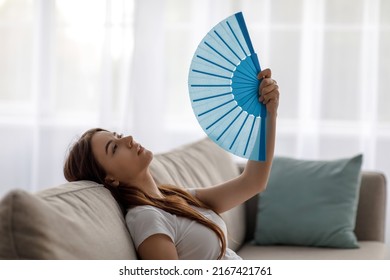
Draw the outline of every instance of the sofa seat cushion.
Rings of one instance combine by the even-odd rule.
[[[237,253],[245,260],[321,260],[357,260],[361,259],[366,260],[378,260],[386,258],[386,247],[385,243],[374,241],[359,241],[359,249],[322,248],[316,247],[294,246],[262,246],[247,244],[242,247]]]
[[[66,184],[34,194],[19,190],[12,191],[0,201],[0,235],[2,239],[0,246],[0,259],[134,259],[136,256],[130,236],[125,225],[122,211],[107,189],[95,183],[86,181],[81,181]]]

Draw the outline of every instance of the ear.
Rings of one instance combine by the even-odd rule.
[[[119,181],[118,181],[111,177],[106,177],[105,179],[106,183],[107,183],[112,186],[114,187],[118,187],[119,185]]]

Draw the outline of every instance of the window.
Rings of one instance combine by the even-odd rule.
[[[385,145],[390,139],[390,103],[388,78],[390,74],[390,2],[383,0],[318,0],[314,1],[298,0],[152,0],[148,1],[136,0],[0,0],[0,34],[3,39],[0,49],[0,124],[3,134],[13,136],[0,138],[0,145],[8,148],[0,160],[0,166],[6,175],[5,185],[30,188],[43,188],[63,181],[62,168],[64,152],[73,138],[86,129],[94,126],[134,133],[138,140],[157,153],[205,136],[192,111],[188,95],[187,76],[193,53],[205,34],[218,22],[236,12],[243,11],[253,43],[263,67],[271,67],[281,89],[276,154],[304,158],[323,159],[347,156],[357,153],[364,153],[364,168],[382,170],[390,177],[390,159],[383,156]]]
[[[65,152],[71,141],[85,129],[95,126],[101,126],[114,129],[123,126],[127,109],[132,103],[132,96],[129,96],[129,81],[134,41],[133,22],[134,1],[112,0],[0,0],[0,35],[2,39],[0,46],[0,126],[2,133],[0,144],[4,149],[0,162],[1,174],[7,174],[3,180],[4,186],[24,188],[34,190],[64,182],[62,167]],[[2,195],[8,189],[0,189]]]
[[[33,18],[34,8],[32,0],[18,0],[10,1],[2,0],[0,3],[0,35],[2,39],[0,46],[0,111],[4,114],[19,115],[24,113],[26,109],[30,109],[29,106],[33,101],[33,58],[31,45],[33,45]]]

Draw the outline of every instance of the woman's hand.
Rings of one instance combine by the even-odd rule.
[[[265,105],[267,109],[268,114],[275,116],[277,115],[277,111],[279,103],[279,88],[276,81],[271,78],[271,74],[272,74],[270,69],[265,69],[258,74],[258,79],[262,79],[262,80],[259,87],[259,101]]]

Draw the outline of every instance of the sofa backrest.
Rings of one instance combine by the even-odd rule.
[[[133,259],[137,257],[133,244],[125,223],[122,211],[107,189],[100,185],[89,181],[79,181],[65,184],[33,194],[20,190],[11,191],[0,201],[0,259]],[[187,188],[194,188],[210,186],[231,179],[239,174],[238,168],[228,154],[207,138],[167,153],[156,155],[151,165],[151,171],[157,182],[161,184],[171,184]],[[229,248],[237,249],[244,240],[245,231],[244,206],[240,206],[227,212],[222,215],[227,224],[229,236]]]
[[[120,208],[107,189],[97,183],[86,181],[67,183],[66,184],[34,194],[19,190],[12,191],[4,197],[0,205],[0,259],[132,259],[136,258],[132,242],[127,230],[122,212]]]

